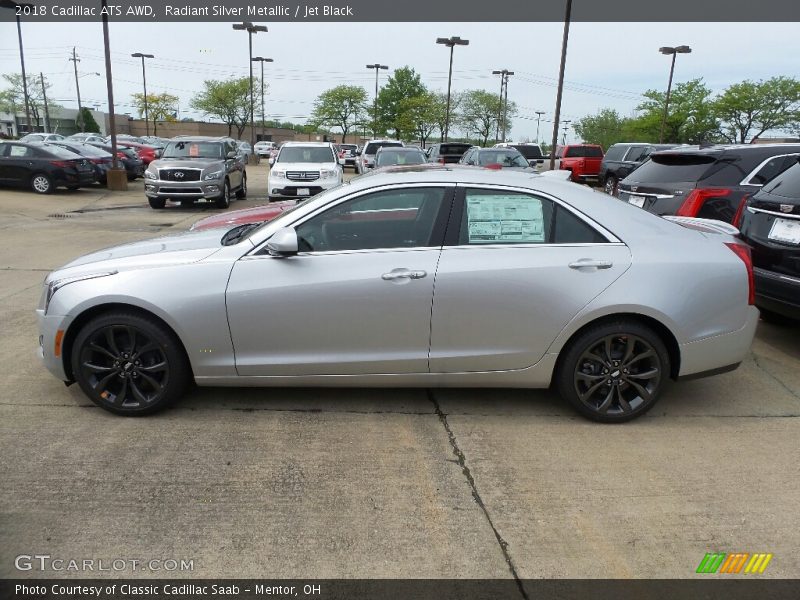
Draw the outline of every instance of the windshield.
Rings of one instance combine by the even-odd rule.
[[[163,159],[186,158],[201,158],[220,159],[224,158],[223,153],[223,144],[212,142],[190,141],[174,141],[168,143],[161,158]]]
[[[399,165],[414,165],[426,163],[427,161],[425,154],[420,151],[408,151],[382,150],[377,156],[376,163],[377,166]]]
[[[496,164],[506,167],[529,167],[527,160],[516,150],[504,150],[502,151],[484,151],[479,153],[478,162],[479,166],[486,166]]]
[[[277,162],[282,163],[326,163],[337,162],[330,148],[326,147],[304,146],[284,146],[278,156]]]
[[[543,157],[540,147],[537,145],[519,145],[514,147],[527,159],[539,159]]]

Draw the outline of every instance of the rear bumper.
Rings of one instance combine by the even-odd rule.
[[[742,328],[736,331],[680,345],[681,365],[679,375],[680,379],[698,377],[731,369],[743,361],[749,353],[759,319],[758,309],[754,306],[748,306],[746,321]]]
[[[794,277],[758,268],[754,268],[756,295],[756,305],[760,308],[774,312],[793,319],[800,319],[800,277]]]

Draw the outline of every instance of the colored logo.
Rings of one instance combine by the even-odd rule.
[[[749,574],[764,573],[773,556],[771,553],[757,553],[753,554],[745,553],[706,553],[699,565],[696,571],[697,573],[710,574],[716,573],[725,574],[737,574],[742,573]]]

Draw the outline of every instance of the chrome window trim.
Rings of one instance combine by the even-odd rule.
[[[784,154],[777,154],[769,157],[764,160],[755,168],[741,181],[739,185],[747,185],[755,187],[763,187],[764,184],[751,183],[750,180],[757,175],[760,170],[770,161],[777,158],[785,158],[791,156],[800,157],[800,152],[791,152]]]
[[[790,219],[800,220],[800,215],[793,214],[789,213],[785,213],[777,212],[759,208],[749,207],[748,205],[747,210],[752,213],[763,213],[773,215],[781,218]]]
[[[546,192],[527,188],[494,184],[464,183],[455,183],[457,188],[467,188],[484,189],[516,192],[532,196],[538,196],[547,199],[557,204],[594,229],[609,240],[605,243],[590,243],[585,245],[592,246],[614,244],[626,244],[609,230],[562,200]],[[504,247],[529,245],[535,247],[552,246],[569,246],[575,244],[518,244],[510,243],[508,244],[497,244]],[[450,247],[461,247],[466,246],[473,247],[488,247],[495,244],[467,245],[449,246]]]

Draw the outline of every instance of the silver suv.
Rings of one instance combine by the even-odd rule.
[[[367,142],[364,146],[361,153],[357,158],[355,164],[356,170],[358,174],[362,174],[375,167],[375,156],[379,148],[386,147],[404,147],[403,142],[397,140],[381,139],[374,139]]]
[[[229,137],[179,136],[169,141],[162,154],[161,158],[150,163],[144,174],[145,182],[145,193],[152,208],[163,209],[167,200],[179,201],[183,204],[190,204],[201,199],[214,201],[219,208],[229,208],[232,191],[239,198],[245,198],[247,191],[247,179],[244,160],[238,151],[236,142]]]

